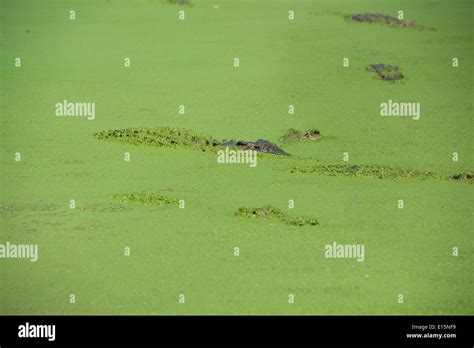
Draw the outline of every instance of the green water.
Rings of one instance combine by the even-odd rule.
[[[446,175],[473,171],[472,109],[473,11],[472,1],[288,0],[193,0],[193,6],[179,6],[160,1],[25,1],[1,0],[1,141],[0,242],[39,244],[39,260],[0,259],[0,314],[474,314],[472,183],[443,180],[399,180],[292,173],[287,169],[296,163],[385,165]],[[241,164],[218,164],[214,153],[191,150],[127,145],[96,139],[94,133],[111,129],[170,126],[183,128],[222,139],[256,140],[263,138],[278,144],[294,157],[259,156],[256,168]],[[406,17],[436,31],[346,22],[340,15],[370,11],[394,15],[402,8]],[[271,205],[293,216],[315,216],[320,225],[297,227],[272,220],[235,217],[238,207],[259,207]],[[421,119],[379,117],[379,104],[389,100],[421,103]],[[147,191],[185,201],[185,207],[122,202],[114,195]],[[55,116],[55,104],[64,100],[96,103],[96,118]],[[365,260],[324,258],[324,247],[332,243],[365,245]],[[364,68],[374,62],[400,66],[406,78],[396,84],[378,80]],[[323,141],[279,144],[280,137],[290,128],[303,130],[316,128],[331,138]],[[343,69],[342,57],[350,58],[350,66]],[[186,20],[178,20],[178,10],[185,10]],[[288,10],[295,10],[295,20],[288,21]],[[452,68],[452,57],[459,57],[459,67]],[[288,115],[288,104],[295,105],[295,115]],[[76,10],[76,20],[69,20],[69,10]],[[124,57],[131,58],[131,67],[124,67]],[[234,68],[234,57],[240,58],[240,68]],[[21,67],[15,67],[15,57],[21,57]],[[343,152],[349,152],[349,162],[343,162]],[[452,161],[453,152],[459,153],[459,162]],[[397,208],[398,199],[404,200],[404,209]],[[185,105],[185,114],[179,114],[178,105]],[[76,209],[70,209],[69,200],[75,199]],[[296,207],[288,209],[288,200],[293,199]],[[129,151],[131,160],[124,162],[124,153]],[[185,295],[185,303],[178,303],[180,293]],[[459,256],[453,256],[453,247],[459,247]],[[74,294],[77,301],[71,305],[69,295]],[[294,295],[295,303],[288,303],[289,294]],[[398,304],[398,294],[403,294],[404,302]],[[16,152],[21,153],[21,161],[15,162]]]

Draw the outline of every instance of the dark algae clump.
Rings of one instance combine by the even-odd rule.
[[[154,193],[142,192],[137,193],[123,194],[117,194],[113,196],[118,199],[119,199],[123,202],[128,203],[135,203],[148,204],[161,205],[178,204],[177,198],[158,195]]]
[[[386,81],[389,81],[394,82],[403,79],[405,77],[401,69],[397,66],[388,65],[384,64],[371,64],[366,67],[367,71],[376,73],[379,79]]]
[[[371,23],[398,28],[413,28],[421,30],[434,30],[434,28],[430,28],[417,24],[416,21],[410,21],[410,22],[387,15],[376,13],[361,13],[359,14],[354,14],[345,16],[346,19],[352,22],[363,23]]]
[[[314,226],[319,225],[317,218],[306,216],[297,217],[293,217],[287,216],[284,212],[277,208],[272,206],[264,206],[259,208],[251,208],[243,207],[239,208],[235,214],[237,216],[248,218],[261,219],[269,219],[278,220],[292,226]]]
[[[237,210],[236,215],[249,218],[276,218],[280,219],[284,218],[285,214],[279,209],[272,206],[263,206],[265,207],[257,208],[250,208],[242,207]]]
[[[286,221],[287,224],[295,226],[305,226],[310,225],[314,226],[319,225],[319,221],[316,218],[308,216],[300,216],[302,217],[291,218],[287,218]]]
[[[99,139],[114,141],[135,145],[140,145],[160,147],[170,147],[174,148],[181,147],[186,147],[204,151],[209,150],[216,142],[209,136],[196,133],[187,129],[166,127],[157,127],[155,128],[128,128],[124,129],[101,131],[93,135]]]
[[[474,178],[474,174],[466,173],[458,173],[460,174],[455,174],[449,177],[449,179],[454,180],[463,181],[472,182],[473,178]]]
[[[312,141],[319,140],[323,138],[323,136],[319,130],[317,129],[311,129],[304,131],[297,130],[293,129],[289,129],[281,138],[282,143],[283,142],[287,142],[308,141]]]
[[[191,4],[190,0],[168,0],[168,2],[172,4],[185,5],[191,5]]]
[[[307,165],[295,166],[290,169],[290,173],[310,173],[319,175],[340,176],[371,177],[383,179],[398,179],[402,178],[407,179],[425,179],[440,178],[440,176],[430,172],[417,170],[403,169],[384,166],[360,165]]]

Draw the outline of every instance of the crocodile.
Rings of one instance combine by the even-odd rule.
[[[232,140],[228,141],[225,141],[221,143],[214,144],[214,146],[232,147],[236,147],[240,149],[247,150],[253,150],[262,153],[269,153],[282,156],[290,156],[290,154],[286,152],[274,144],[267,140],[262,139],[258,139],[258,140],[254,142],[248,141],[240,141],[242,140],[236,141]]]

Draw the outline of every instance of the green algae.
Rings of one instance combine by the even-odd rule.
[[[442,178],[442,176],[426,171],[407,169],[396,168],[387,166],[361,165],[318,165],[313,164],[311,165],[297,165],[290,168],[290,173],[310,173],[319,175],[340,176],[367,177],[372,177],[382,179],[437,179]]]
[[[319,130],[317,129],[311,129],[304,131],[297,130],[293,129],[289,129],[281,138],[280,140],[283,142],[309,141],[314,141],[319,140],[323,138],[323,136]]]
[[[306,226],[310,225],[314,226],[320,224],[316,218],[307,216],[293,217],[287,216],[284,212],[277,208],[269,205],[258,208],[252,208],[242,207],[237,210],[235,214],[237,216],[248,218],[265,219],[271,219],[278,220],[292,226]]]
[[[263,206],[265,207],[257,208],[252,208],[242,207],[237,210],[236,215],[249,218],[273,218],[282,219],[286,216],[285,215],[281,210],[275,207],[271,206]]]
[[[449,179],[454,180],[468,182],[472,183],[474,178],[474,174],[472,173],[457,173],[459,174],[455,174],[449,177]]]
[[[123,194],[117,194],[113,196],[119,199],[123,202],[128,203],[135,203],[148,204],[161,205],[178,204],[178,200],[173,197],[158,195],[154,193],[144,192],[137,192],[139,193]]]
[[[291,218],[287,218],[286,221],[287,224],[295,226],[304,226],[313,225],[311,226],[319,225],[319,221],[315,218],[310,216],[299,216],[301,217]]]
[[[404,21],[406,20],[396,18],[392,16],[376,13],[361,13],[357,14],[353,14],[344,16],[347,21],[361,23],[366,23],[375,24],[397,28],[412,28],[420,30],[436,30],[433,28],[424,26],[419,24],[415,21]]]
[[[367,71],[376,73],[379,80],[380,79],[381,80],[394,82],[397,81],[404,79],[405,77],[401,69],[397,66],[388,65],[384,64],[371,64],[366,67]]]
[[[52,204],[55,211],[7,213],[2,216],[2,241],[39,244],[39,262],[34,264],[20,260],[2,260],[1,312],[5,315],[121,315],[315,315],[472,315],[474,311],[472,263],[472,188],[468,181],[398,181],[351,177],[328,177],[275,171],[304,163],[340,164],[341,151],[350,151],[354,163],[387,165],[429,170],[446,176],[469,171],[472,157],[472,39],[472,2],[423,0],[396,3],[388,1],[274,1],[211,0],[193,1],[197,6],[162,5],[160,1],[89,1],[75,22],[59,20],[65,5],[58,1],[6,1],[2,1],[2,51],[5,57],[22,57],[22,67],[13,69],[6,60],[2,71],[3,107],[2,204]],[[338,142],[300,142],[287,145],[292,157],[261,155],[255,171],[214,164],[211,152],[115,144],[91,137],[95,131],[142,126],[169,126],[186,128],[216,136],[255,136],[279,138],[290,127],[304,130],[314,126],[338,136]],[[322,10],[356,13],[372,10],[389,14],[407,8],[406,16],[425,18],[441,28],[436,34],[411,29],[345,22],[341,17],[316,17],[311,12]],[[373,110],[378,99],[387,96],[421,101],[429,114],[424,120],[398,126],[363,116],[363,110]],[[320,227],[292,227],[279,221],[253,220],[232,216],[239,206],[259,206],[271,204],[297,216],[299,208],[320,218]],[[97,119],[80,123],[79,118],[34,117],[51,114],[52,103],[65,97],[97,101]],[[179,198],[178,189],[186,194],[187,208],[119,202],[112,194],[147,191]],[[410,87],[371,79],[376,74],[364,72],[366,64],[380,62],[399,64],[410,79]],[[324,258],[323,245],[333,243],[366,243],[365,262]],[[79,210],[97,203],[125,207],[123,212],[98,213]],[[117,151],[127,146],[136,149],[132,162],[125,164]],[[83,177],[62,176],[73,167],[63,160],[80,160],[74,171],[91,173]],[[338,65],[340,47],[351,60],[351,69],[332,68]],[[78,224],[99,224],[94,234],[73,230]],[[65,298],[65,290],[79,292],[79,303],[72,306]],[[297,208],[289,211],[281,201],[292,196],[297,200]],[[297,104],[296,117],[286,117],[286,104]],[[296,22],[285,23],[287,10],[296,10]],[[123,69],[121,58],[131,54],[132,67]],[[232,57],[241,56],[242,68],[232,69]],[[405,199],[405,210],[393,209],[397,198]],[[186,104],[186,115],[175,115],[178,104]],[[23,161],[14,163],[9,156],[19,150]],[[174,299],[180,292],[186,293],[186,306]],[[296,304],[287,304],[288,293],[296,294]],[[186,10],[186,21],[178,21],[178,10]],[[460,67],[452,68],[450,59],[459,56]],[[407,299],[403,305],[395,303],[398,292]],[[66,205],[71,198],[78,200],[74,211]],[[450,159],[453,150],[461,155],[459,163]],[[131,247],[131,257],[122,256],[125,245]],[[242,255],[235,258],[231,250],[238,245]],[[451,256],[453,246],[459,247],[459,257]],[[104,59],[90,60],[93,51]],[[221,4],[220,10],[212,10],[213,3]],[[156,187],[176,187],[167,192]],[[72,45],[67,42],[84,42],[88,45]],[[455,113],[451,116],[448,106],[455,106]],[[42,17],[45,5],[50,15]],[[263,203],[251,203],[260,196]]]
[[[182,128],[161,127],[149,128],[143,128],[129,128],[103,131],[95,133],[94,136],[99,139],[125,143],[127,144],[159,147],[184,148],[189,148],[204,151],[211,150],[214,143],[216,142],[210,136],[201,134]]]

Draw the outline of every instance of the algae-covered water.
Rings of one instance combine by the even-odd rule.
[[[421,0],[339,0],[191,0],[189,6],[154,0],[43,1],[0,0],[1,134],[0,243],[38,245],[38,259],[0,257],[0,314],[474,314],[473,237],[473,110],[472,99],[473,58],[472,0]],[[268,140],[292,156],[258,154],[257,165],[217,162],[217,142]],[[380,104],[390,102],[420,103],[420,117],[380,117]],[[408,27],[349,21],[350,14],[377,13],[397,17],[401,9]],[[95,103],[94,117],[58,116],[57,103],[72,102]],[[364,257],[327,257],[326,248],[335,244],[364,246]],[[403,78],[388,82],[365,68],[373,63],[395,66],[403,70]],[[316,128],[322,137],[282,142],[289,129],[297,135]]]

